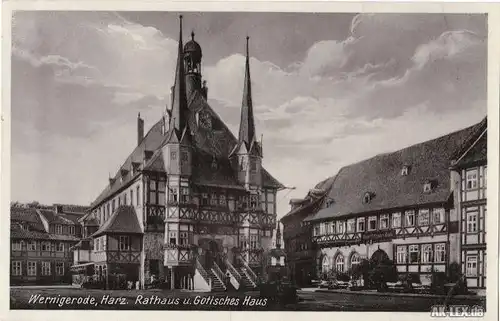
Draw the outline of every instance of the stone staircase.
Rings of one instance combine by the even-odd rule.
[[[222,292],[226,291],[226,287],[223,282],[217,274],[214,269],[212,269],[208,271],[208,276],[211,280],[211,292]]]
[[[245,289],[252,289],[256,288],[256,279],[253,278],[251,272],[249,273],[246,267],[240,267],[238,270],[238,271],[241,276],[241,284],[244,288]]]

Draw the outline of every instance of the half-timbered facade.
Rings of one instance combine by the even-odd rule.
[[[81,238],[81,231],[77,220],[85,214],[80,212],[69,212],[74,206],[57,205],[53,207],[36,208],[18,207],[11,207],[11,228],[10,232],[11,246],[10,256],[11,260],[10,284],[46,284],[71,283],[70,269],[73,258],[71,248]],[[76,211],[85,210],[81,206]]]
[[[453,163],[452,168],[452,175],[454,183],[458,186],[456,197],[457,210],[460,218],[460,251],[462,271],[465,275],[469,287],[476,288],[486,288],[486,237],[487,187],[487,124],[484,120],[477,132],[464,144]]]
[[[392,260],[395,264],[399,273],[419,273],[422,283],[430,283],[432,271],[445,272],[451,262],[460,262],[460,212],[456,210],[454,195],[461,192],[451,183],[449,167],[455,154],[468,139],[476,133],[480,124],[469,128],[394,152],[380,155],[342,168],[332,180],[332,184],[323,201],[320,209],[304,219],[302,224],[311,226],[311,237],[317,248],[315,257],[318,274],[332,270],[346,272],[363,259],[384,258]]]
[[[92,213],[84,220],[95,221],[100,226],[106,223],[121,204],[134,207],[143,236],[141,251],[139,278],[143,287],[152,276],[165,280],[174,288],[224,288],[224,275],[230,270],[233,279],[255,286],[259,274],[264,271],[263,254],[271,248],[273,231],[276,224],[276,193],[283,186],[262,167],[263,146],[256,138],[252,102],[248,42],[240,126],[238,138],[234,137],[225,124],[208,104],[206,83],[202,79],[202,52],[192,33],[192,39],[183,46],[181,21],[177,66],[174,85],[171,91],[171,102],[164,115],[144,136],[144,121],[138,116],[138,145],[114,177],[110,178],[108,186],[92,204]]]
[[[283,223],[283,229],[284,249],[286,253],[288,274],[292,282],[300,286],[306,286],[311,285],[311,281],[316,278],[317,274],[316,257],[316,243],[313,242],[312,236],[312,226],[303,220],[313,214],[320,208],[327,192],[334,180],[330,178],[318,184],[302,199],[294,199],[290,200],[291,210],[279,220]]]

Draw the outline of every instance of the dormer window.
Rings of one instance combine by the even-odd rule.
[[[133,162],[132,165],[132,172],[134,176],[138,171],[140,166],[140,163],[137,162]]]
[[[363,203],[366,204],[370,203],[372,200],[374,196],[374,193],[368,192],[366,192],[363,197]]]
[[[425,182],[423,187],[423,191],[424,193],[428,193],[432,192],[433,188],[435,187],[435,183],[432,181],[429,180]]]
[[[334,202],[334,200],[332,199],[327,199],[326,203],[326,207],[328,208],[333,206]]]
[[[408,165],[404,165],[401,170],[401,174],[402,176],[406,176],[408,175],[410,170],[410,166]]]

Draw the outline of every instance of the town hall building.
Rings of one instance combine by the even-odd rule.
[[[154,279],[166,280],[170,288],[201,290],[224,290],[228,288],[254,287],[266,271],[267,254],[272,249],[272,239],[276,224],[276,193],[285,187],[262,167],[263,146],[256,136],[251,85],[249,54],[249,40],[247,36],[245,71],[239,131],[237,139],[207,102],[207,86],[202,77],[202,49],[191,33],[191,40],[183,44],[181,15],[175,83],[171,89],[171,101],[163,117],[144,135],[144,121],[139,115],[137,121],[137,145],[102,192],[91,205],[91,212],[82,219],[84,237],[75,249],[74,271],[93,265],[95,273],[105,277],[116,274],[125,274],[129,280],[138,282],[142,288]]]

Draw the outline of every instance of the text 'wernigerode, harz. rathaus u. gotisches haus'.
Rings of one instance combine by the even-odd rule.
[[[466,281],[469,288],[484,289],[486,285],[487,117],[480,122],[467,128],[393,152],[384,154],[341,168],[337,174],[319,183],[302,199],[290,200],[291,210],[281,220],[284,226],[284,238],[287,263],[291,279],[300,285],[311,284],[311,280],[330,273],[350,274],[363,259],[379,261],[392,261],[398,277],[410,274],[417,277],[424,286],[431,283],[433,273],[452,274],[452,265],[458,269]]]
[[[84,218],[84,237],[75,249],[74,273],[84,274],[88,266],[93,266],[92,272],[104,278],[119,274],[126,275],[127,280],[146,286],[153,278],[166,281],[169,287],[198,290],[222,290],[228,287],[228,279],[234,288],[255,287],[259,277],[265,275],[276,222],[276,193],[284,187],[262,167],[263,147],[256,137],[252,101],[248,43],[247,36],[245,72],[239,134],[237,139],[208,104],[206,82],[202,80],[202,48],[193,38],[183,46],[182,35],[182,17],[180,17],[180,29],[175,82],[171,90],[171,102],[163,117],[144,135],[144,122],[139,116],[137,121],[138,133],[137,145],[115,176],[109,179],[109,184],[91,205],[91,213]]]

